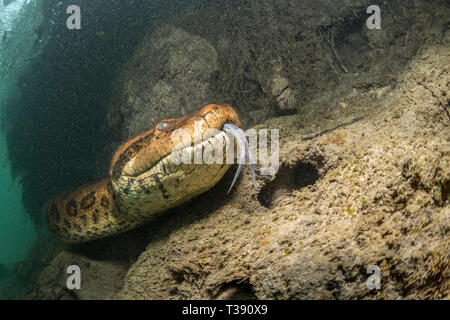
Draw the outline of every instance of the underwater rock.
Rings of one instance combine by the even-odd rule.
[[[296,102],[293,90],[289,86],[288,80],[284,77],[277,75],[273,78],[273,82],[272,93],[276,99],[278,103],[279,109],[282,111],[291,111],[295,110],[295,104]]]
[[[63,251],[53,260],[51,264],[44,269],[38,280],[37,289],[31,292],[24,297],[28,299],[74,300],[79,299],[87,300],[106,299],[119,290],[122,285],[124,276],[127,268],[126,264],[110,261],[96,261],[79,254]],[[67,286],[67,280],[70,275],[67,271],[70,265],[75,265],[79,267],[81,271],[81,289],[69,290]]]
[[[274,74],[272,81],[272,96],[276,99],[279,111],[285,114],[294,113],[296,109],[296,101],[293,89],[289,85],[289,80],[285,77],[281,75],[283,67],[283,64],[281,58],[279,58],[272,61],[272,66]]]
[[[209,89],[211,76],[218,68],[218,55],[214,47],[200,37],[169,25],[166,25],[149,34],[140,44],[124,69],[125,71],[119,76],[118,95],[112,98],[112,104],[109,118],[110,126],[126,128],[125,139],[129,138],[153,126],[162,119],[174,118],[193,113],[198,107],[209,103]],[[125,123],[121,123],[124,118]]]

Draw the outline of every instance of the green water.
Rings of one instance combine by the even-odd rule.
[[[32,244],[36,237],[36,232],[30,219],[22,204],[21,198],[22,190],[19,179],[14,179],[11,173],[7,152],[6,142],[4,135],[0,132],[0,226],[0,264],[9,268],[13,268],[15,263],[25,260]]]

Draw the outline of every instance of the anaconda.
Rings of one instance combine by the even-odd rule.
[[[237,114],[230,105],[210,104],[191,115],[175,119],[163,120],[152,129],[133,138],[120,146],[115,153],[110,166],[109,177],[95,183],[82,186],[72,191],[63,193],[52,200],[46,208],[46,218],[51,230],[62,240],[69,243],[79,243],[110,236],[129,230],[145,223],[156,214],[179,205],[213,187],[223,176],[232,164],[216,164],[175,163],[170,155],[175,147],[192,152],[209,144],[213,147],[228,135],[222,130],[225,124],[241,127]],[[217,134],[196,143],[194,136],[194,127],[199,125],[203,132],[209,129],[218,129]],[[174,142],[171,135],[178,129],[184,129],[194,138],[187,142]]]

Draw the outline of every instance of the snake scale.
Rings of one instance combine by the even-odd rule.
[[[181,128],[194,137],[194,126],[200,123],[203,132],[209,129],[218,129],[217,134],[199,142],[192,138],[189,143],[181,142],[182,149],[175,149],[191,152],[208,144],[213,146],[226,136],[224,129],[224,124],[241,127],[237,114],[230,105],[209,104],[191,115],[174,119],[163,120],[152,129],[141,134],[122,144],[115,153],[110,166],[109,177],[95,183],[82,186],[72,191],[66,192],[56,197],[46,206],[45,213],[49,228],[63,241],[69,243],[79,243],[110,236],[129,230],[145,223],[155,214],[176,206],[212,188],[223,176],[232,164],[175,163],[170,156],[176,146],[171,134]]]

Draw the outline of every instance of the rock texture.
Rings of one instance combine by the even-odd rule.
[[[373,3],[363,0],[338,2],[327,0],[306,1],[276,0],[244,0],[237,3],[227,1],[214,3],[209,7],[183,12],[175,19],[171,19],[170,23],[188,32],[200,35],[217,49],[219,56],[219,70],[212,83],[214,101],[228,103],[236,108],[244,126],[249,127],[275,116],[307,112],[311,106],[311,102],[322,98],[324,103],[348,95],[353,89],[364,90],[375,87],[383,87],[394,84],[409,62],[421,48],[439,43],[448,45],[449,6],[440,1],[428,2],[420,0],[406,3],[390,3],[380,4],[382,12],[382,30],[368,30],[366,26],[366,8]],[[274,83],[284,78],[289,86],[283,97],[274,96]]]
[[[109,107],[108,116],[109,127],[114,131],[127,130],[120,135],[124,140],[152,126],[161,119],[180,116],[191,112],[199,106],[210,102],[231,104],[236,109],[243,125],[247,127],[260,123],[270,117],[308,111],[311,101],[321,99],[325,101],[349,94],[353,89],[362,90],[373,87],[384,87],[395,83],[407,64],[420,48],[437,43],[447,44],[446,27],[450,10],[440,1],[433,3],[420,1],[404,4],[391,4],[383,7],[382,30],[368,30],[365,25],[367,1],[357,0],[338,5],[327,0],[321,0],[317,2],[281,0],[251,0],[238,3],[216,2],[206,7],[200,6],[178,13],[175,18],[167,19],[167,25],[151,30],[134,52],[128,63],[123,66]]]
[[[37,299],[42,298],[47,299],[70,300],[90,300],[109,299],[116,292],[120,289],[123,284],[123,279],[127,269],[127,265],[123,263],[115,261],[102,261],[98,262],[83,255],[67,252],[61,252],[40,275],[38,280],[39,286],[25,297],[31,299]],[[67,279],[73,273],[67,273],[68,267],[73,265],[79,266],[81,273],[81,289],[69,290],[67,287]]]
[[[178,117],[192,113],[201,105],[206,105],[209,100],[209,85],[211,77],[218,67],[218,55],[215,48],[199,36],[187,33],[181,29],[168,25],[159,28],[147,36],[137,48],[118,79],[118,96],[114,96],[109,117],[110,126],[115,127],[125,128],[124,138],[128,139],[143,131],[147,130],[163,119]]]
[[[75,298],[158,299],[212,299],[235,298],[288,299],[450,299],[450,94],[450,48],[434,47],[420,54],[401,77],[396,88],[387,87],[351,93],[330,106],[326,119],[313,113],[275,118],[254,128],[280,128],[280,169],[274,177],[258,176],[259,191],[252,188],[249,172],[244,175],[231,195],[224,194],[233,174],[232,170],[218,186],[187,204],[166,213],[146,227],[107,241],[122,243],[126,239],[144,244],[137,259],[133,260],[124,278],[118,280],[125,270],[107,260],[93,262],[84,256],[63,252],[47,268],[41,276],[38,291],[33,293],[33,298],[60,298],[65,276],[61,270],[68,262],[82,264],[82,271],[86,268],[85,285]],[[381,272],[381,290],[367,288],[368,266],[377,265]],[[113,268],[118,276],[104,280]],[[105,281],[114,281],[105,290]]]
[[[278,75],[273,78],[272,95],[275,97],[278,104],[279,109],[282,111],[291,111],[295,110],[296,103],[295,99],[295,95],[290,87],[287,79]]]

